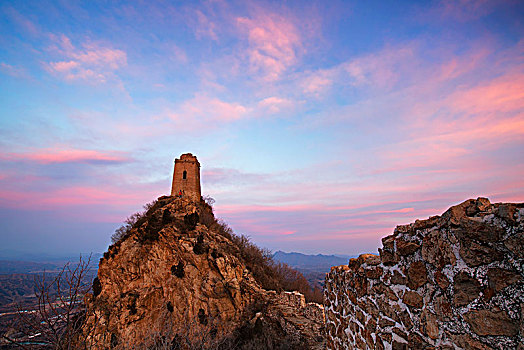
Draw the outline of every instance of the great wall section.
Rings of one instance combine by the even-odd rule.
[[[325,294],[326,339],[328,349],[524,349],[524,204],[492,204],[484,197],[449,208],[442,216],[436,216],[407,225],[397,226],[393,234],[382,239],[383,247],[379,250],[380,256],[368,254],[350,260],[349,265],[334,267],[326,277]]]

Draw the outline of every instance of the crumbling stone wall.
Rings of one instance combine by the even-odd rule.
[[[325,323],[324,316],[324,309],[322,305],[312,302],[306,303],[305,296],[297,291],[287,292],[289,291],[284,291],[277,293],[274,291],[267,291],[268,295],[272,296],[274,300],[274,304],[286,309],[290,310],[290,315],[298,315],[303,316],[321,325]]]
[[[297,340],[296,344],[303,343],[303,340],[307,340],[305,349],[318,350],[325,349],[324,328],[325,321],[324,316],[324,310],[321,304],[313,303],[306,303],[304,295],[296,291],[291,292],[283,291],[279,293],[272,291],[267,291],[268,297],[272,300],[266,314],[279,323],[279,328],[283,329],[287,335],[292,336]],[[282,343],[282,349],[287,348]],[[294,349],[297,347],[290,347]]]
[[[327,345],[329,349],[424,349],[428,348],[449,349],[524,349],[524,204],[492,204],[485,198],[467,201],[448,210],[442,215],[407,225],[397,226],[393,234],[382,239],[383,247],[379,250],[380,256],[368,254],[350,260],[347,266],[334,267],[326,277],[325,304]]]

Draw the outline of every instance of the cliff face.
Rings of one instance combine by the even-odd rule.
[[[467,201],[448,210],[441,216],[437,216],[407,225],[397,226],[393,234],[382,239],[383,246],[379,255],[362,255],[357,259],[351,259],[348,265],[334,267],[326,277],[325,301],[327,344],[329,349],[424,349],[428,348],[451,349],[521,349],[524,342],[524,204],[492,204],[485,198]]]
[[[93,295],[87,297],[88,318],[84,331],[91,333],[90,340],[98,348],[145,348],[154,344],[161,349],[159,343],[175,348],[211,347],[215,348],[242,347],[251,342],[268,342],[268,348],[279,348],[274,343],[279,339],[298,344],[316,344],[324,318],[306,320],[311,329],[301,329],[299,324],[285,315],[287,294],[265,291],[256,281],[238,252],[238,248],[228,237],[213,230],[202,224],[206,217],[208,221],[213,219],[210,207],[203,203],[196,203],[183,198],[161,197],[153,207],[133,227],[124,239],[109,248],[100,262],[97,279],[94,283]],[[276,336],[275,342],[264,337],[264,333]],[[297,310],[297,314],[308,312],[304,304],[303,310]],[[317,334],[307,334],[312,328]]]

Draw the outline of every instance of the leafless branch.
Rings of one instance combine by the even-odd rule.
[[[19,307],[18,316],[18,321],[15,328],[22,335],[21,339],[16,339],[3,335],[4,339],[25,349],[30,349],[32,345],[21,345],[22,341],[26,344],[29,339],[33,339],[37,342],[58,350],[73,349],[89,349],[85,341],[96,327],[96,317],[94,318],[95,324],[84,327],[87,309],[83,302],[83,297],[91,290],[91,283],[86,279],[89,275],[91,262],[91,255],[86,261],[81,255],[77,264],[68,263],[52,278],[45,272],[35,278],[35,292],[37,299],[36,309],[32,311],[26,311]]]

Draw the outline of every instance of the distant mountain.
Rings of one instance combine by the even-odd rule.
[[[319,287],[317,288],[322,288],[324,284],[325,274],[329,272],[332,266],[337,266],[347,264],[351,256],[323,255],[324,254],[310,255],[294,252],[289,253],[278,251],[273,254],[273,260],[280,262],[285,263],[303,274],[308,281],[312,288]]]
[[[20,258],[11,258],[10,255],[4,255],[5,251],[0,251],[0,274],[13,274],[40,273],[44,271],[49,272],[58,272],[67,264],[74,264],[78,263],[80,255],[73,257],[55,257],[31,255]],[[90,268],[96,271],[98,267],[98,262],[102,255],[99,253],[91,253],[91,259]],[[82,260],[87,261],[90,255],[88,254],[82,254]]]
[[[64,264],[50,263],[40,262],[22,261],[4,260],[0,260],[0,274],[20,274],[37,273],[45,271],[50,272],[57,272]]]
[[[68,255],[51,254],[26,251],[7,249],[0,249],[0,261],[8,261],[31,262],[57,264],[62,266],[68,262],[77,262],[81,254],[83,259],[87,259],[89,256],[91,254],[91,260],[96,263],[102,255],[101,253],[81,253]]]
[[[332,266],[337,266],[347,264],[350,257],[344,257],[333,255],[326,255],[320,254],[314,255],[310,255],[294,252],[289,253],[278,251],[273,254],[273,259],[280,262],[285,263],[294,268],[301,270],[310,270],[320,272],[329,272]]]

